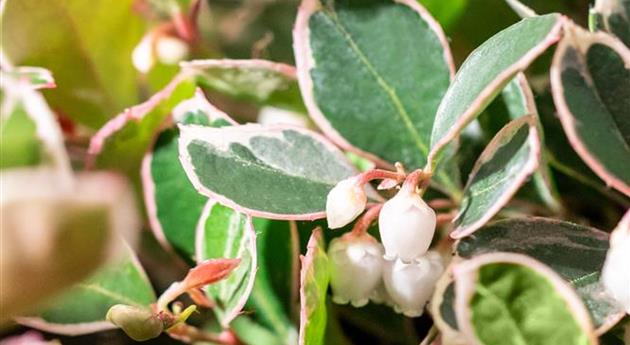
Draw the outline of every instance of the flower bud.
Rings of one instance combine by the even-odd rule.
[[[186,42],[178,38],[170,36],[160,36],[156,43],[156,50],[157,56],[161,63],[169,65],[173,65],[178,63],[184,59],[188,56],[189,50],[188,46]]]
[[[630,261],[630,229],[625,229],[619,228],[611,234],[610,248],[608,251],[602,274],[602,282],[606,289],[619,304],[625,309],[626,313],[630,314],[630,269],[627,268]]]
[[[341,181],[328,193],[326,207],[326,213],[329,228],[333,229],[340,228],[348,224],[364,211],[367,201],[367,197],[362,185],[359,177],[355,176]]]
[[[382,258],[383,250],[382,245],[375,240],[372,236],[366,234],[358,236],[349,234],[339,238],[333,239],[330,244],[328,252],[331,273],[331,277],[330,281],[332,289],[334,302],[340,304],[345,304],[349,302],[356,307],[361,307],[368,303],[370,297],[375,289],[381,281],[383,260]]]
[[[144,73],[148,73],[155,63],[153,47],[154,34],[150,32],[142,38],[140,42],[134,49],[132,53],[132,64],[139,72]]]
[[[398,259],[390,261],[385,261],[383,275],[383,280],[387,291],[394,305],[395,311],[409,317],[416,317],[422,315],[425,306],[431,297],[436,283],[444,270],[442,260],[440,256],[437,252],[432,251],[427,253],[412,263],[405,263]]]
[[[385,203],[379,215],[379,229],[382,241],[385,248],[385,255],[386,259],[390,260],[398,258],[405,262],[410,262],[427,252],[430,245],[435,231],[436,223],[436,217],[435,213],[422,199],[418,194],[405,188],[399,191],[397,195]]]
[[[119,304],[111,307],[107,314],[106,319],[121,329],[131,338],[136,341],[144,341],[158,337],[162,332],[164,328],[164,324],[151,310],[127,305]]]

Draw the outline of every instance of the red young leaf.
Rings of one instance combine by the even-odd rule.
[[[225,278],[237,267],[240,262],[240,259],[230,259],[222,258],[220,259],[213,259],[204,261],[200,263],[195,267],[190,270],[182,283],[185,287],[185,290],[200,288],[206,285],[216,282]]]

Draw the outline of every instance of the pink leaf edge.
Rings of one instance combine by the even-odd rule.
[[[302,0],[298,12],[293,32],[294,48],[297,71],[297,76],[303,100],[310,116],[329,139],[342,148],[374,162],[378,166],[392,170],[396,169],[393,164],[369,152],[363,150],[353,145],[338,132],[326,118],[318,106],[313,93],[313,85],[309,71],[315,66],[310,46],[308,22],[311,16],[322,7],[318,0]],[[399,3],[407,6],[418,13],[429,26],[437,36],[444,50],[444,59],[449,69],[451,82],[454,78],[455,70],[454,63],[447,38],[439,24],[416,0],[395,0]]]

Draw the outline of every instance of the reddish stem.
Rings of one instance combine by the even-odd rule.
[[[241,343],[233,332],[229,330],[224,331],[220,333],[213,333],[207,332],[186,324],[180,324],[168,330],[167,333],[173,338],[186,343],[207,342],[223,345],[241,345]]]
[[[429,185],[432,173],[428,172],[424,172],[422,169],[418,169],[407,175],[402,188],[409,191],[416,192],[416,188],[425,189]]]
[[[405,179],[404,170],[401,174],[401,171],[395,172],[379,169],[373,169],[364,172],[360,174],[359,183],[364,184],[373,180],[378,179],[391,179],[395,180],[399,183]]]
[[[431,208],[436,209],[446,209],[455,207],[455,205],[453,201],[449,199],[435,199],[428,201],[428,204]]]
[[[383,202],[372,206],[363,214],[355,224],[351,232],[352,235],[357,237],[365,234],[371,225],[378,217],[383,206]]]
[[[436,217],[437,226],[438,225],[443,225],[452,222],[455,216],[455,214],[451,212],[452,213],[438,213]]]

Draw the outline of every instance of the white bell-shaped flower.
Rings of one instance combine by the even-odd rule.
[[[435,286],[444,269],[442,259],[438,253],[434,251],[430,251],[412,263],[405,263],[398,259],[384,262],[383,280],[387,291],[394,305],[395,311],[409,317],[417,317],[422,315],[425,306],[431,297]]]
[[[616,299],[629,315],[630,313],[630,270],[628,266],[630,263],[630,227],[623,228],[626,224],[615,230],[611,235],[610,245],[602,273],[602,283],[610,294]]]
[[[189,53],[189,49],[188,44],[184,41],[176,37],[163,35],[159,37],[156,43],[156,50],[158,59],[164,64],[173,65],[178,63],[183,60],[187,57]]]
[[[345,304],[349,302],[356,307],[361,307],[368,303],[370,297],[381,281],[383,266],[383,246],[371,236],[367,234],[357,236],[351,233],[331,241],[328,251],[331,275],[330,282],[332,289],[334,303]]]
[[[341,181],[328,193],[326,207],[326,212],[328,227],[332,229],[340,228],[348,224],[361,214],[366,207],[367,197],[362,185],[358,176],[355,176]]]
[[[132,64],[139,72],[147,74],[155,64],[155,56],[153,47],[155,35],[151,32],[148,32],[142,39],[132,52]]]
[[[422,255],[427,251],[431,243],[436,227],[436,213],[422,199],[418,194],[408,188],[403,187],[398,194],[384,204],[379,216],[379,229],[382,242],[385,248],[385,255],[386,259],[391,260],[398,258],[405,262],[410,262]]]

